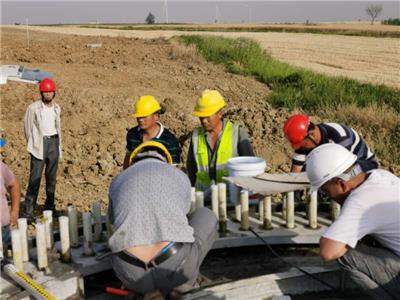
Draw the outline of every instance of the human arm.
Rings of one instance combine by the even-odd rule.
[[[190,180],[191,184],[191,186],[193,186],[195,185],[197,169],[197,165],[195,159],[193,151],[193,147],[192,142],[191,142],[189,147],[186,166],[188,176]]]
[[[132,153],[128,152],[125,154],[123,165],[123,170],[124,170],[129,167],[129,163],[130,155]]]
[[[320,242],[320,249],[319,254],[323,260],[327,262],[330,261],[334,260],[341,257],[342,256],[348,251],[348,247],[347,244],[327,238],[323,237],[321,237]]]
[[[250,139],[247,132],[244,128],[239,127],[239,133],[238,152],[239,156],[255,156],[253,148],[251,144]]]
[[[24,132],[26,140],[28,141],[31,133],[32,131],[33,114],[31,111],[30,107],[29,106],[25,113],[24,120]]]
[[[11,199],[10,221],[10,223],[11,227],[15,227],[17,224],[18,216],[19,218],[20,200],[21,190],[19,181],[16,177],[9,186]]]

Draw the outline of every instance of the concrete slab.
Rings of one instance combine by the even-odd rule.
[[[49,273],[46,274],[36,269],[36,265],[31,262],[24,263],[24,269],[26,274],[27,274],[44,288],[44,289],[58,300],[77,299],[84,299],[84,288],[82,275],[70,266],[56,261],[51,264],[49,269]],[[1,291],[0,293],[1,299],[13,299],[18,300],[27,299],[31,299],[28,293],[20,287],[11,279],[4,274],[1,274],[0,281]]]
[[[256,300],[267,299],[276,296],[289,295],[287,294],[297,295],[312,291],[313,292],[323,291],[329,289],[328,287],[315,280],[296,269],[292,269],[287,272],[273,274],[255,277],[223,284],[195,291],[183,297],[184,300],[212,299],[249,300]],[[336,264],[331,266],[315,267],[304,267],[303,269],[334,286],[339,290],[343,283],[341,273]],[[355,287],[347,284],[346,288],[353,288]]]

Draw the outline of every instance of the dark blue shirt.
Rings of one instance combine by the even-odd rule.
[[[160,123],[159,122],[160,130],[156,137],[151,140],[156,141],[162,143],[167,149],[171,155],[174,164],[180,164],[180,157],[181,151],[179,142],[175,135],[173,134]],[[143,143],[143,134],[141,129],[137,126],[128,130],[126,138],[127,144],[126,150],[130,153],[134,151],[139,145]]]

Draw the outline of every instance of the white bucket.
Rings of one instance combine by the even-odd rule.
[[[266,166],[267,166],[265,160],[259,157],[244,156],[240,157],[236,157],[229,160],[227,165],[229,177],[242,176],[246,176],[250,177],[262,174],[265,170]],[[236,203],[237,195],[237,187],[233,184],[229,183],[229,198],[231,203],[234,204]]]

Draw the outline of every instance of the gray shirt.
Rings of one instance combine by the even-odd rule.
[[[214,149],[211,148],[211,143],[209,134],[206,131],[206,139],[208,151],[209,167],[209,174],[210,178],[216,180],[216,170],[217,150],[219,146],[223,131],[225,127],[227,120],[223,120],[223,127],[221,131],[218,135],[216,143]],[[247,133],[245,129],[239,126],[239,134],[238,147],[237,151],[240,156],[254,156],[254,152]],[[187,165],[187,169],[188,175],[190,179],[191,185],[194,186],[196,180],[197,166],[193,150],[192,140],[188,152]]]
[[[109,191],[109,215],[113,224],[113,234],[109,240],[109,246],[114,253],[133,246],[154,244],[162,241],[185,242],[194,242],[193,228],[189,226],[187,217],[190,207],[190,183],[186,175],[177,168],[153,158],[149,158],[138,162],[124,171],[112,180]]]

